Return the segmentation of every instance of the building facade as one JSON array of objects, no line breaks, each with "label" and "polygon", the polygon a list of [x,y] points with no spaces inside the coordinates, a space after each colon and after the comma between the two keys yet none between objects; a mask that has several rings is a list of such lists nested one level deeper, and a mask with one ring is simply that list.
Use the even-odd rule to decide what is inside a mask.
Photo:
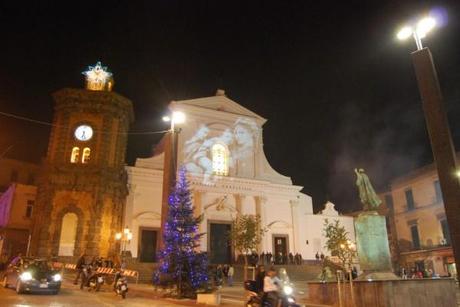
[{"label": "building facade", "polygon": [[[300,253],[304,259],[314,259],[316,252],[325,252],[323,248],[325,240],[322,234],[324,219],[340,219],[354,241],[353,217],[341,217],[333,208],[333,204],[328,204],[323,214],[317,215],[313,214],[312,201],[311,197],[301,192],[302,187],[293,184],[291,179],[276,172],[269,164],[263,150],[262,129],[265,119],[231,100],[221,93],[215,96],[174,102],[170,105],[171,111],[183,112],[186,116],[186,123],[179,125],[180,131],[178,141],[178,157],[177,166],[186,168],[193,197],[194,209],[197,215],[203,214],[204,218],[200,228],[204,235],[201,242],[201,250],[206,251],[212,263],[229,263],[235,256],[227,235],[231,227],[231,223],[237,214],[259,214],[263,225],[267,230],[257,252],[270,252],[274,255],[286,256],[290,253]],[[124,219],[126,225],[133,231],[133,238],[127,247],[133,257],[145,262],[154,261],[160,235],[162,190],[164,154],[160,152],[150,158],[138,159],[133,167],[127,167],[129,192]]]},{"label": "building facade", "polygon": [[36,196],[36,186],[13,183],[9,187],[0,197],[0,258],[4,257],[8,258],[19,253],[26,255],[29,247],[31,236],[31,231],[33,222]]},{"label": "building facade", "polygon": [[397,253],[394,257],[400,267],[432,270],[435,273],[444,276],[455,272],[455,265],[448,226],[440,187],[436,169],[434,165],[430,165],[412,172],[405,176],[394,179],[391,183],[389,191],[380,195],[387,209],[388,220],[394,229],[389,239],[397,245],[392,251]]},{"label": "building facade", "polygon": [[12,183],[18,183],[28,185],[36,185],[39,174],[40,167],[36,164],[19,160],[7,158],[0,158],[0,194],[4,192],[9,188]]}]

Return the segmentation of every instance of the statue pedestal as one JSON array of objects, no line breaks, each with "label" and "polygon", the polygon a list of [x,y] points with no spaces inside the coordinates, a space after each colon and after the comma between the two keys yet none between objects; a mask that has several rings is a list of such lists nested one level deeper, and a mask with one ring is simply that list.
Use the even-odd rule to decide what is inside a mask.
[{"label": "statue pedestal", "polygon": [[387,234],[385,217],[380,215],[374,211],[367,211],[359,215],[355,221],[355,226],[357,245],[357,249],[360,266],[363,273],[358,278],[358,280],[383,280],[396,279],[398,278],[392,271],[391,259]]}]

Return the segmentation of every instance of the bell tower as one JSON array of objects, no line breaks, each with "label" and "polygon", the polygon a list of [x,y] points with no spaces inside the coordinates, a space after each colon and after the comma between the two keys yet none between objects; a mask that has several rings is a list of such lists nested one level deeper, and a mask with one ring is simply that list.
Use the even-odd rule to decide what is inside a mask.
[{"label": "bell tower", "polygon": [[122,229],[122,216],[127,193],[127,179],[124,165],[129,125],[133,120],[132,104],[130,100],[112,91],[113,83],[112,74],[99,62],[83,73],[86,77],[86,89],[64,88],[53,94],[55,103],[53,124],[50,136],[47,155],[39,182],[36,202],[37,214],[32,235],[31,250],[33,254],[41,256],[77,256],[84,252],[89,255],[109,256],[116,250],[114,238],[116,232]]}]

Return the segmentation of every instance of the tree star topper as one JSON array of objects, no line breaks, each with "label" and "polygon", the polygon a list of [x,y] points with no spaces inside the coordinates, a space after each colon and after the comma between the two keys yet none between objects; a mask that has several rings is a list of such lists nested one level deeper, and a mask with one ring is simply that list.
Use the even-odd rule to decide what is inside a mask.
[{"label": "tree star topper", "polygon": [[90,90],[101,91],[106,90],[110,91],[112,87],[113,83],[112,73],[108,71],[106,66],[102,66],[100,61],[98,61],[95,66],[88,66],[88,70],[81,73],[86,76],[86,88]]}]

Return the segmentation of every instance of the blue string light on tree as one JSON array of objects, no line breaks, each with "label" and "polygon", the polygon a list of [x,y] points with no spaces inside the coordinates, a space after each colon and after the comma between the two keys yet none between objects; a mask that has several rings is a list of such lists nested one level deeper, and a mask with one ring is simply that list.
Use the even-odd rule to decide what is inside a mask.
[{"label": "blue string light on tree", "polygon": [[208,279],[208,260],[206,254],[198,252],[199,243],[201,236],[198,226],[202,220],[202,216],[194,217],[190,192],[186,176],[185,168],[180,168],[176,185],[169,197],[169,209],[168,214],[164,228],[163,236],[164,248],[160,251],[158,256],[160,264],[154,278],[154,283],[164,285],[175,285],[177,288],[178,296],[194,297],[197,290],[207,285]]}]

